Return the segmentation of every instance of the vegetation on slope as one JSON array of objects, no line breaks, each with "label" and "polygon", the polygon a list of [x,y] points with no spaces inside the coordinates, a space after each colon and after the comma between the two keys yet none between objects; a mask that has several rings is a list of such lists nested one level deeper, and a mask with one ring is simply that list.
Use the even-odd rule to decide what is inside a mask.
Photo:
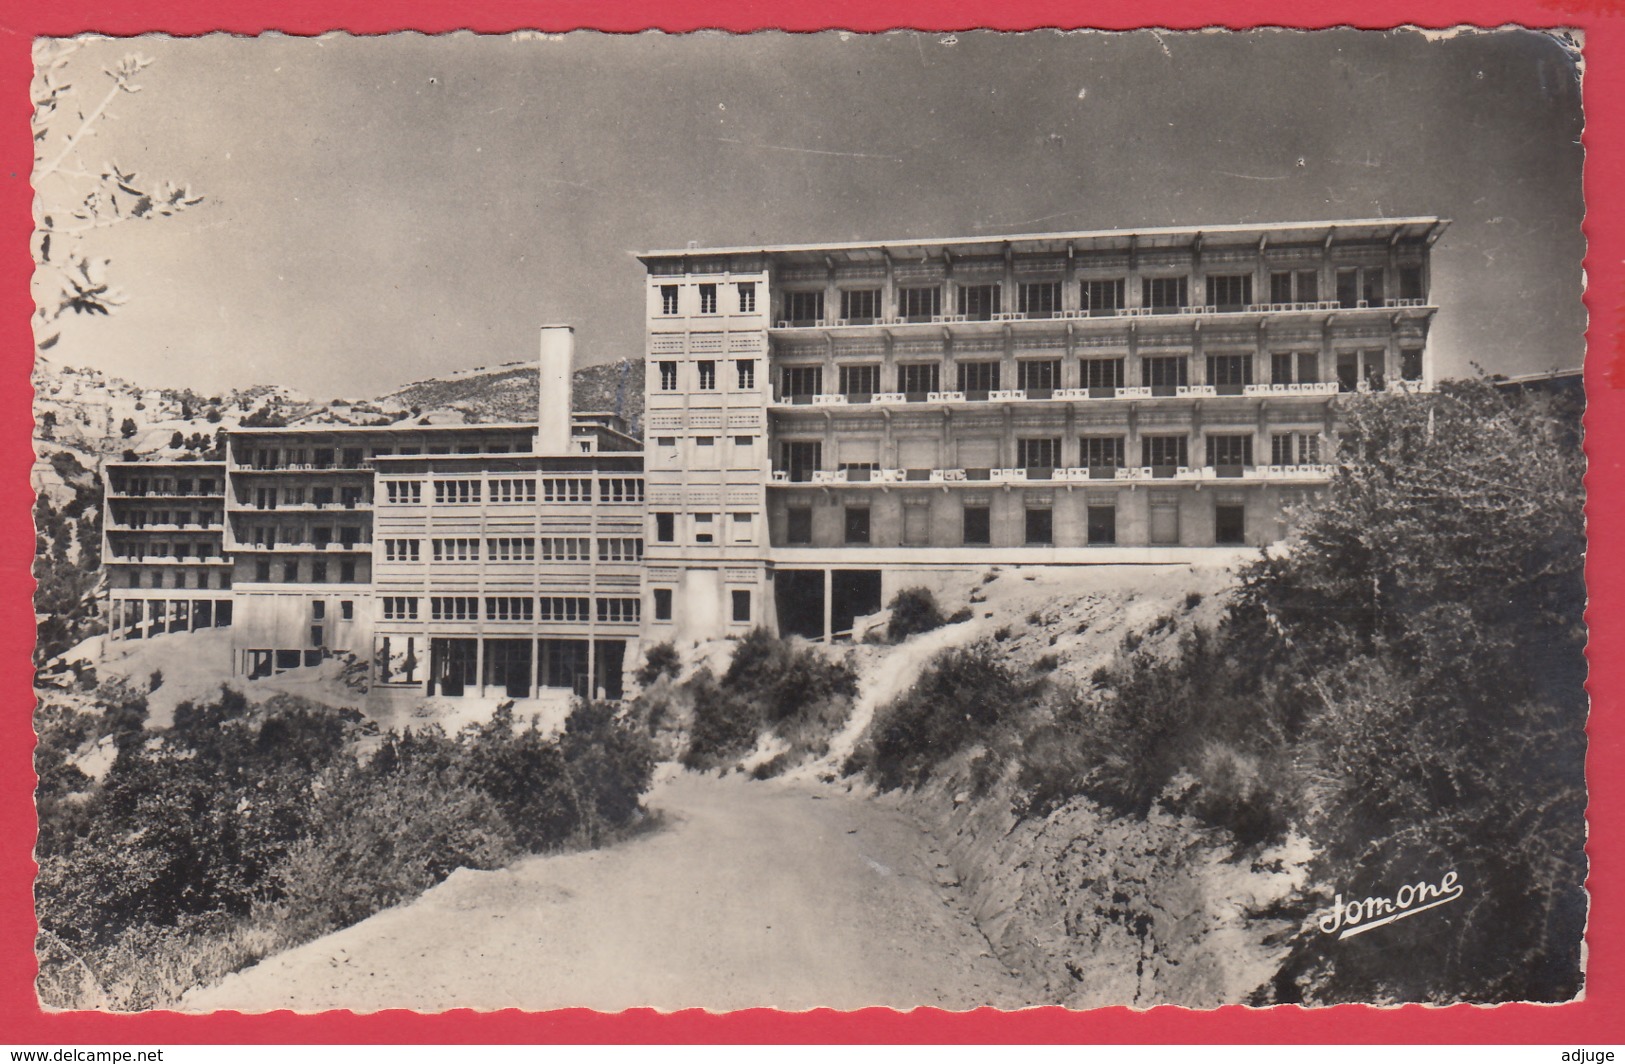
[{"label": "vegetation on slope", "polygon": [[[1301,899],[1302,926],[1286,965],[1261,1002],[1566,1000],[1577,993],[1585,903],[1583,464],[1571,422],[1538,396],[1506,395],[1486,383],[1463,383],[1423,398],[1374,394],[1345,405],[1344,468],[1319,503],[1304,514],[1289,549],[1268,554],[1246,571],[1242,591],[1216,630],[1186,632],[1172,653],[1154,653],[1133,637],[1089,685],[1037,682],[1011,674],[987,648],[947,652],[905,695],[879,710],[850,769],[866,771],[884,787],[917,786],[958,752],[979,748],[969,766],[979,784],[1012,783],[1018,815],[1039,817],[1080,796],[1124,817],[1144,817],[1155,805],[1227,831],[1245,847],[1300,832],[1314,844],[1313,890]],[[1465,888],[1459,901],[1370,935],[1341,940],[1316,926],[1338,893],[1354,901],[1441,879],[1451,871]]]},{"label": "vegetation on slope", "polygon": [[[450,737],[436,728],[370,737],[359,717],[280,695],[256,710],[227,688],[215,703],[179,706],[171,729],[144,733],[145,699],[125,687],[100,691],[101,715],[41,706],[36,764],[40,779],[37,900],[41,996],[50,1006],[140,1009],[172,1005],[183,991],[415,895],[459,868],[495,868],[523,854],[599,843],[635,821],[655,763],[649,739],[602,704],[578,704],[558,737],[516,725],[510,706]],[[83,770],[83,753],[104,736],[117,748],[116,758],[98,781]],[[376,745],[369,759],[358,756],[357,743]]]}]

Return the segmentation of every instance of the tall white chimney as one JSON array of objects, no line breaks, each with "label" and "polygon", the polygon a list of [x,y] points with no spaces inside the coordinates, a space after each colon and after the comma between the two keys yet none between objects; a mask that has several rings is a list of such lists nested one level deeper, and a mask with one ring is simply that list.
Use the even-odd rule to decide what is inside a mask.
[{"label": "tall white chimney", "polygon": [[561,455],[569,452],[572,440],[572,385],[574,346],[573,326],[565,324],[543,325],[540,330],[538,397],[538,427],[534,447],[538,454]]}]

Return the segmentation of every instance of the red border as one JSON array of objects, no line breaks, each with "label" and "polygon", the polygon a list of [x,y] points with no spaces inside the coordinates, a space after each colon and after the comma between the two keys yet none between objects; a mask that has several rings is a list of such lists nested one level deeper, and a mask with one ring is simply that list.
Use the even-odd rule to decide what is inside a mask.
[{"label": "red border", "polygon": [[1225,1008],[1205,1014],[1177,1009],[944,1013],[940,1011],[777,1014],[762,1009],[719,1016],[701,1012],[596,1014],[582,1009],[542,1014],[455,1012],[432,1017],[406,1013],[186,1017],[164,1013],[125,1017],[38,1011],[31,987],[32,772],[30,767],[31,529],[26,471],[31,463],[29,181],[32,161],[27,119],[30,40],[36,35],[238,32],[276,29],[291,33],[542,29],[667,30],[966,28],[1261,26],[1523,25],[1579,28],[1585,35],[1588,333],[1589,577],[1593,603],[1614,601],[1625,586],[1621,522],[1625,515],[1625,333],[1625,228],[1616,196],[1625,185],[1625,66],[1625,0],[1368,0],[1306,6],[1299,0],[1249,2],[1245,14],[1223,0],[1184,0],[1147,11],[1132,3],[1031,0],[945,4],[914,0],[877,5],[867,0],[772,6],[750,0],[629,0],[612,6],[581,0],[551,3],[410,1],[375,6],[362,2],[281,2],[274,15],[233,12],[210,0],[55,0],[0,17],[0,297],[0,468],[9,484],[0,525],[0,663],[0,921],[0,1040],[46,1044],[143,1043],[914,1042],[1304,1042],[1625,1043],[1625,994],[1620,988],[1622,861],[1609,844],[1618,834],[1625,777],[1616,699],[1625,688],[1618,654],[1625,614],[1593,607],[1589,614],[1592,642],[1590,974],[1586,1000],[1572,1005],[1377,1009],[1349,1006],[1318,1010]]}]

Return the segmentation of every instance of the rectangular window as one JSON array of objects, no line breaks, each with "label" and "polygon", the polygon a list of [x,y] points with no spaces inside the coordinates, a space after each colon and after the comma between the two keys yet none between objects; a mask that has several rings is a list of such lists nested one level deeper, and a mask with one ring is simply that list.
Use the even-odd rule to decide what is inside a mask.
[{"label": "rectangular window", "polygon": [[1030,318],[1052,318],[1057,316],[1061,309],[1061,282],[1033,282],[1020,284],[1018,291],[1018,310]]},{"label": "rectangular window", "polygon": [[668,588],[657,588],[652,590],[654,614],[654,619],[658,621],[671,621],[673,614],[673,590]]},{"label": "rectangular window", "polygon": [[1125,438],[1121,436],[1109,436],[1107,437],[1085,437],[1080,441],[1082,462],[1085,467],[1115,476],[1114,470],[1125,465]]},{"label": "rectangular window", "polygon": [[662,543],[671,543],[675,541],[675,515],[671,513],[655,513],[656,541]]},{"label": "rectangular window", "polygon": [[601,562],[625,562],[642,560],[643,554],[643,542],[641,538],[631,537],[611,537],[598,539],[598,557]]},{"label": "rectangular window", "polygon": [[1420,348],[1407,348],[1401,350],[1401,378],[1405,381],[1415,382],[1423,380],[1423,361],[1424,351]]},{"label": "rectangular window", "polygon": [[476,480],[436,480],[434,484],[436,504],[466,504],[479,503],[481,499],[481,483]]},{"label": "rectangular window", "polygon": [[755,369],[756,363],[754,359],[742,359],[735,362],[737,378],[737,389],[742,390],[752,390],[756,387],[755,380]]},{"label": "rectangular window", "polygon": [[419,615],[419,599],[415,597],[391,596],[384,596],[383,601],[383,619],[388,620],[417,620]]},{"label": "rectangular window", "polygon": [[356,582],[357,576],[356,562],[352,561],[340,561],[339,578],[340,582],[349,583]]},{"label": "rectangular window", "polygon": [[605,623],[636,623],[641,617],[641,600],[637,598],[598,598],[597,603],[597,621]]},{"label": "rectangular window", "polygon": [[751,619],[751,594],[748,590],[736,589],[731,591],[732,619],[734,623],[748,623]]},{"label": "rectangular window", "polygon": [[699,284],[700,308],[700,314],[717,314],[717,285],[713,283]]},{"label": "rectangular window", "polygon": [[1253,382],[1253,357],[1249,355],[1209,355],[1207,361],[1208,383],[1216,388],[1219,395],[1243,395],[1244,388]]},{"label": "rectangular window", "polygon": [[284,582],[296,582],[298,579],[298,563],[295,561],[286,561],[283,566],[283,578]]},{"label": "rectangular window", "polygon": [[844,508],[844,541],[848,544],[868,544],[870,540],[870,511],[868,507],[848,506]]},{"label": "rectangular window", "polygon": [[1091,317],[1116,315],[1125,305],[1125,280],[1121,278],[1104,280],[1086,280],[1081,282],[1081,307]]},{"label": "rectangular window", "polygon": [[812,511],[809,506],[790,507],[787,511],[787,528],[786,539],[789,544],[804,545],[812,543]]},{"label": "rectangular window", "polygon": [[879,391],[880,366],[876,365],[843,365],[838,368],[841,393],[849,397],[861,397],[866,398]]},{"label": "rectangular window", "polygon": [[1383,389],[1385,385],[1384,372],[1385,351],[1380,350],[1341,351],[1337,355],[1337,372],[1340,389],[1345,392],[1354,391],[1362,387],[1375,391]]},{"label": "rectangular window", "polygon": [[422,502],[422,483],[414,481],[391,481],[386,483],[386,501],[391,504],[417,504]]},{"label": "rectangular window", "polygon": [[824,293],[821,289],[814,291],[792,291],[784,293],[784,319],[792,326],[805,326],[822,324],[824,316]]},{"label": "rectangular window", "polygon": [[898,365],[898,390],[903,393],[912,401],[922,401],[928,393],[940,391],[940,363],[917,363]]},{"label": "rectangular window", "polygon": [[1215,506],[1215,542],[1219,545],[1245,545],[1245,509],[1243,505],[1231,504],[1220,504]]},{"label": "rectangular window", "polygon": [[1028,393],[1029,398],[1043,398],[1059,386],[1060,370],[1060,360],[1024,360],[1017,363],[1018,377],[1018,387]]},{"label": "rectangular window", "polygon": [[395,562],[415,562],[420,560],[420,541],[416,539],[385,539],[385,560]]},{"label": "rectangular window", "polygon": [[660,391],[675,391],[678,387],[678,376],[677,363],[673,361],[660,361],[658,365],[660,377]]},{"label": "rectangular window", "polygon": [[1418,266],[1400,266],[1399,271],[1399,298],[1409,300],[1421,300],[1425,299],[1422,268]]},{"label": "rectangular window", "polygon": [[587,537],[540,537],[537,550],[542,561],[576,562],[589,560],[590,542]]},{"label": "rectangular window", "polygon": [[673,285],[660,285],[662,315],[677,315],[679,308],[679,286]]},{"label": "rectangular window", "polygon": [[1207,296],[1207,305],[1215,307],[1221,312],[1239,312],[1252,302],[1252,284],[1253,278],[1251,274],[1207,276],[1206,280]]},{"label": "rectangular window", "polygon": [[1124,358],[1089,358],[1081,360],[1081,381],[1083,387],[1091,389],[1101,389],[1107,392],[1112,392],[1125,386]]},{"label": "rectangular window", "polygon": [[813,472],[822,470],[821,441],[781,441],[781,470],[789,472],[788,480],[798,482],[811,481]]},{"label": "rectangular window", "polygon": [[311,565],[311,581],[317,583],[325,583],[328,579],[328,566],[326,560],[314,560]]},{"label": "rectangular window", "polygon": [[1219,476],[1240,476],[1245,468],[1252,465],[1252,455],[1253,435],[1211,435],[1207,437],[1208,464],[1215,469]]},{"label": "rectangular window", "polygon": [[322,600],[311,601],[311,610],[312,618],[319,620],[325,617],[326,609],[326,602]]},{"label": "rectangular window", "polygon": [[941,288],[937,286],[900,288],[898,292],[899,315],[907,322],[928,322],[941,314]]},{"label": "rectangular window", "polygon": [[1381,307],[1385,305],[1385,273],[1383,269],[1367,267],[1362,272],[1362,298],[1369,307]]},{"label": "rectangular window", "polygon": [[1159,356],[1144,358],[1142,364],[1143,384],[1152,388],[1152,394],[1162,396],[1174,395],[1176,388],[1188,385],[1188,358],[1184,356]]},{"label": "rectangular window", "polygon": [[990,320],[993,315],[1001,312],[1001,293],[1000,286],[993,284],[961,286],[958,290],[958,313],[970,320]]},{"label": "rectangular window", "polygon": [[492,561],[534,561],[536,557],[536,540],[532,537],[493,537],[486,540],[487,558]]},{"label": "rectangular window", "polygon": [[496,503],[531,502],[536,501],[536,479],[522,479],[500,478],[489,481],[490,501]]},{"label": "rectangular window", "polygon": [[561,596],[543,596],[538,601],[538,619],[542,621],[565,622],[585,621],[589,614],[589,599],[585,597]]},{"label": "rectangular window", "polygon": [[1319,459],[1319,437],[1317,433],[1274,433],[1271,440],[1271,464],[1279,466],[1291,466],[1317,463]]},{"label": "rectangular window", "polygon": [[1276,353],[1271,355],[1271,384],[1281,385],[1294,383],[1295,359],[1293,353]]},{"label": "rectangular window", "polygon": [[879,289],[841,290],[841,318],[851,324],[872,324],[879,316],[880,299],[881,293]]},{"label": "rectangular window", "polygon": [[542,482],[542,496],[544,502],[576,503],[593,501],[592,480],[585,478],[544,478]]},{"label": "rectangular window", "polygon": [[785,366],[781,371],[781,398],[792,400],[809,400],[813,396],[820,394],[822,389],[822,366]]},{"label": "rectangular window", "polygon": [[1160,475],[1170,476],[1177,467],[1188,466],[1188,441],[1185,435],[1151,435],[1142,437],[1142,465],[1153,468]]},{"label": "rectangular window", "polygon": [[531,621],[534,617],[535,600],[529,597],[513,596],[494,596],[485,598],[485,619],[493,621]]},{"label": "rectangular window", "polygon": [[698,376],[698,389],[703,390],[716,390],[716,362],[709,360],[701,360],[696,363]]},{"label": "rectangular window", "polygon": [[1184,276],[1175,277],[1150,277],[1142,278],[1142,306],[1149,309],[1154,313],[1177,313],[1188,304],[1188,278]]},{"label": "rectangular window", "polygon": [[715,515],[711,513],[695,513],[692,518],[695,532],[694,541],[699,544],[710,544],[715,542]]},{"label": "rectangular window", "polygon": [[1050,470],[1060,464],[1060,440],[1056,438],[1017,439],[1017,466],[1032,470]]},{"label": "rectangular window", "polygon": [[341,612],[341,619],[346,620],[354,620],[354,602],[351,600],[343,600],[340,602]]},{"label": "rectangular window", "polygon": [[743,313],[756,313],[756,282],[738,282],[736,286],[738,299],[738,312]]},{"label": "rectangular window", "polygon": [[1048,508],[1028,508],[1025,512],[1025,544],[1030,545],[1040,545],[1045,546],[1053,544],[1053,511]]},{"label": "rectangular window", "polygon": [[432,559],[437,562],[456,562],[479,561],[479,539],[467,538],[436,538],[431,541]]},{"label": "rectangular window", "polygon": [[1340,307],[1348,309],[1356,308],[1359,297],[1359,270],[1352,268],[1341,268],[1336,271],[1336,298]]},{"label": "rectangular window", "polygon": [[957,362],[958,380],[958,390],[966,393],[967,397],[986,398],[987,393],[1000,388],[1000,363],[996,361]]},{"label": "rectangular window", "polygon": [[1180,540],[1178,494],[1171,492],[1152,492],[1149,500],[1150,518],[1149,538],[1151,543],[1157,545],[1177,545]]},{"label": "rectangular window", "polygon": [[431,620],[473,621],[478,619],[480,602],[479,598],[474,596],[432,596],[431,601]]},{"label": "rectangular window", "polygon": [[1116,506],[1098,505],[1089,505],[1087,509],[1087,544],[1092,545],[1114,545],[1116,541]]},{"label": "rectangular window", "polygon": [[[644,480],[636,478],[611,477],[599,480],[599,498],[601,502],[642,502],[644,498]],[[675,445],[675,439],[671,442]]]},{"label": "rectangular window", "polygon": [[1315,303],[1318,299],[1318,270],[1273,271],[1270,276],[1270,300],[1272,304]]},{"label": "rectangular window", "polygon": [[962,541],[967,545],[989,545],[991,541],[991,512],[988,506],[966,506],[963,511]]}]

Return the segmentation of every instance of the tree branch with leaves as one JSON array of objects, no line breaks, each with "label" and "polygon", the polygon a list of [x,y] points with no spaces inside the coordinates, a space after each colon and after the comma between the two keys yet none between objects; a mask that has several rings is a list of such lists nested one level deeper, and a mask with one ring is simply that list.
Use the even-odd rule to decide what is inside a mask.
[{"label": "tree branch with leaves", "polygon": [[111,83],[88,110],[70,70],[73,58],[84,46],[79,40],[41,40],[35,42],[32,129],[34,144],[36,346],[45,351],[60,339],[59,321],[66,313],[108,315],[128,299],[109,279],[110,260],[86,252],[82,234],[124,223],[173,216],[204,201],[186,185],[148,181],[110,161],[93,168],[83,163],[86,148],[102,124],[117,118],[115,103],[142,90],[137,78],[154,61],[136,52],[101,70]]}]

